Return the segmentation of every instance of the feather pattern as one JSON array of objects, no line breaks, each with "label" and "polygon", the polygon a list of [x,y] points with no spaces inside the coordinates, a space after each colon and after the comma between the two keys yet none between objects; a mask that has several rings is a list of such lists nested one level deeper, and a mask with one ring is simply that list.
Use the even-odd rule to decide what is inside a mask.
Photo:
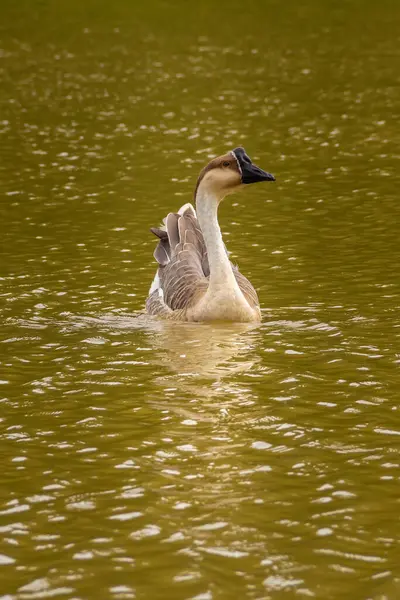
[{"label": "feather pattern", "polygon": [[[180,320],[187,320],[187,314],[190,308],[196,305],[204,296],[209,286],[210,269],[205,241],[194,209],[191,204],[186,204],[176,213],[169,213],[165,220],[165,229],[155,228],[150,229],[160,240],[153,255],[159,264],[157,274],[159,287],[153,290],[146,301],[146,309],[149,314]],[[245,299],[251,309],[259,311],[259,303],[256,291],[246,277],[241,274],[235,265],[230,263],[236,281]]]},{"label": "feather pattern", "polygon": [[248,184],[264,181],[275,181],[274,176],[255,165],[241,146],[226,154],[212,159],[200,172],[194,191],[197,213],[191,204],[184,204],[177,213],[169,213],[163,221],[164,227],[151,229],[159,240],[154,255],[158,263],[158,270],[151,286],[146,304],[147,313],[181,321],[206,321],[257,322],[262,319],[257,294],[252,285],[229,260],[229,255],[223,241],[221,230],[218,221],[218,207],[223,198]]}]

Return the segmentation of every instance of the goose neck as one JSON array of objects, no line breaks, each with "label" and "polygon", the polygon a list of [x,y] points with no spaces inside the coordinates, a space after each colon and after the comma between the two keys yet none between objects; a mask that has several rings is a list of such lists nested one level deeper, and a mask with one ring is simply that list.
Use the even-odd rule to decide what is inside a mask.
[{"label": "goose neck", "polygon": [[216,194],[209,190],[203,190],[201,184],[196,195],[196,207],[199,224],[202,231],[207,251],[210,270],[210,288],[223,286],[236,287],[236,280],[233,274],[231,265],[223,242],[222,235],[218,221],[218,207],[220,199]]}]

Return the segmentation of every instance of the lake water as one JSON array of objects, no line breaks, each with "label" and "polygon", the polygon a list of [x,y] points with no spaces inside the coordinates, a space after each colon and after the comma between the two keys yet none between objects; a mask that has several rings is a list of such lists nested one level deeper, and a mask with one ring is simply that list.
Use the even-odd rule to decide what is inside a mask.
[{"label": "lake water", "polygon": [[[182,0],[106,1],[3,0],[0,27],[0,455],[0,599],[161,600],[298,599],[395,600],[400,598],[400,436],[399,379],[400,359],[399,282],[400,4],[393,2],[267,0],[187,3]],[[151,227],[192,197],[197,174],[209,158],[242,144],[253,159],[276,176],[277,184],[252,186],[220,206],[220,221],[227,247],[259,292],[264,318],[261,326],[162,323],[141,314],[155,268]]]}]

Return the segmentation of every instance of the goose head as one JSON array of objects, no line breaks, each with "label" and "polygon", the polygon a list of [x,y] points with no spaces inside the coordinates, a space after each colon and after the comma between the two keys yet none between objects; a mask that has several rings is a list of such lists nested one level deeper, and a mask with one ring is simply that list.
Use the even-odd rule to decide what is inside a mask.
[{"label": "goose head", "polygon": [[195,192],[195,199],[200,186],[205,191],[212,194],[222,200],[226,195],[234,193],[240,189],[243,185],[266,181],[276,181],[273,175],[263,170],[253,163],[242,147],[238,147],[226,154],[213,159],[201,172],[198,179]]}]

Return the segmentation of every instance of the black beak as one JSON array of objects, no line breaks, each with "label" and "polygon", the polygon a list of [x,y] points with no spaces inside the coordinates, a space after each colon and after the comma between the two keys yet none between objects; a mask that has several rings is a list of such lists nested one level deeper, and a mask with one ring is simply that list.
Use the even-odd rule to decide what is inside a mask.
[{"label": "black beak", "polygon": [[248,184],[265,181],[275,181],[275,177],[271,174],[263,170],[254,164],[248,156],[243,148],[239,147],[232,151],[236,158],[241,171],[242,179],[242,184]]},{"label": "black beak", "polygon": [[265,181],[275,181],[275,177],[271,174],[261,169],[251,162],[248,166],[247,163],[242,169],[242,183],[247,184]]}]

